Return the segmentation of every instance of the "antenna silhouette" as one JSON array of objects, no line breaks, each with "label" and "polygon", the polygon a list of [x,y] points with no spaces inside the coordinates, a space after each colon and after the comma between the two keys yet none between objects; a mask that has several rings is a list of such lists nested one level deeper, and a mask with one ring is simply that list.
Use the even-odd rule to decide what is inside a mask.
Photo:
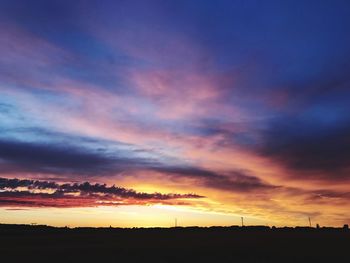
[{"label": "antenna silhouette", "polygon": [[245,218],[241,217],[241,222],[242,228],[244,225],[244,219]]},{"label": "antenna silhouette", "polygon": [[311,222],[311,218],[309,217],[308,216],[309,224],[310,228],[312,226]]}]

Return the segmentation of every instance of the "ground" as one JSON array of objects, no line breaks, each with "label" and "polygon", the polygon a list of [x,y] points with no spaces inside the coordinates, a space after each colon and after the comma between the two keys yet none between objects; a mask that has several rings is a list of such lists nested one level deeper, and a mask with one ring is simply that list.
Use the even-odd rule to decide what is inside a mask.
[{"label": "ground", "polygon": [[205,262],[317,262],[350,262],[349,250],[350,244],[350,231],[346,229],[326,228],[317,229],[313,228],[282,228],[254,227],[172,228],[130,229],[108,228],[53,228],[44,226],[0,225],[0,248],[1,258],[7,260],[3,262],[82,262],[86,261],[101,262]]}]

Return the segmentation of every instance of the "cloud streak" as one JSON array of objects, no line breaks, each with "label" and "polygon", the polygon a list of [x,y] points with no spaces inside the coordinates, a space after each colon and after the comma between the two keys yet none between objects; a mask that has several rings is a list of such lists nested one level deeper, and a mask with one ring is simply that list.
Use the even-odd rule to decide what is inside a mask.
[{"label": "cloud streak", "polygon": [[[164,202],[169,205],[173,200],[182,199],[194,199],[203,198],[203,196],[192,194],[179,194],[169,193],[171,194],[135,192],[135,190],[103,184],[92,184],[88,182],[70,184],[66,183],[62,184],[50,181],[46,181],[22,179],[16,179],[0,178],[0,205],[5,206],[9,205],[30,206],[58,207],[61,206],[67,207],[84,206],[117,205],[148,204]],[[55,199],[58,203],[56,204],[53,202]],[[181,202],[173,202],[178,205]]]},{"label": "cloud streak", "polygon": [[[159,173],[166,177],[177,179],[185,178],[190,179],[203,186],[218,189],[235,192],[244,192],[273,189],[277,187],[267,183],[246,171],[240,171],[218,172],[183,163],[152,153],[120,144],[113,144],[107,141],[108,146],[104,146],[104,142],[99,140],[93,141],[93,139],[74,137],[67,136],[66,139],[79,141],[79,145],[62,143],[58,144],[48,144],[44,142],[36,143],[0,140],[0,160],[2,164],[0,171],[3,174],[15,174],[27,173],[52,174],[66,178],[73,174],[80,177],[86,176],[96,178],[115,175],[122,173],[126,176],[132,176],[134,173],[153,172]],[[94,142],[93,147],[86,142]],[[145,155],[149,157],[151,153],[153,158],[146,158]]]}]

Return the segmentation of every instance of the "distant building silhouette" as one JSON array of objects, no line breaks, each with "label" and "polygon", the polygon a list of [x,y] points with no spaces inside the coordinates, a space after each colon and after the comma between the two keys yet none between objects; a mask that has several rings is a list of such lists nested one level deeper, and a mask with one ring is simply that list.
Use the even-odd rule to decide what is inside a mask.
[{"label": "distant building silhouette", "polygon": [[349,225],[348,224],[344,224],[343,229],[348,230],[349,229]]}]

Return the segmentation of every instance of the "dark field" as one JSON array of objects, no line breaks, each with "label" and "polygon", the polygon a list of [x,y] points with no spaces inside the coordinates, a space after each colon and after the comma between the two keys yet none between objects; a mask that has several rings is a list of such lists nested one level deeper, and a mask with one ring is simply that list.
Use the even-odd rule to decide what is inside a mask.
[{"label": "dark field", "polygon": [[318,229],[310,228],[280,228],[272,229],[265,227],[244,227],[180,228],[127,229],[109,228],[79,228],[71,229],[40,226],[10,225],[0,225],[0,262],[33,262],[37,261],[56,262],[82,262],[86,261],[107,262],[226,262],[350,262],[350,231],[345,229],[325,228]]}]

